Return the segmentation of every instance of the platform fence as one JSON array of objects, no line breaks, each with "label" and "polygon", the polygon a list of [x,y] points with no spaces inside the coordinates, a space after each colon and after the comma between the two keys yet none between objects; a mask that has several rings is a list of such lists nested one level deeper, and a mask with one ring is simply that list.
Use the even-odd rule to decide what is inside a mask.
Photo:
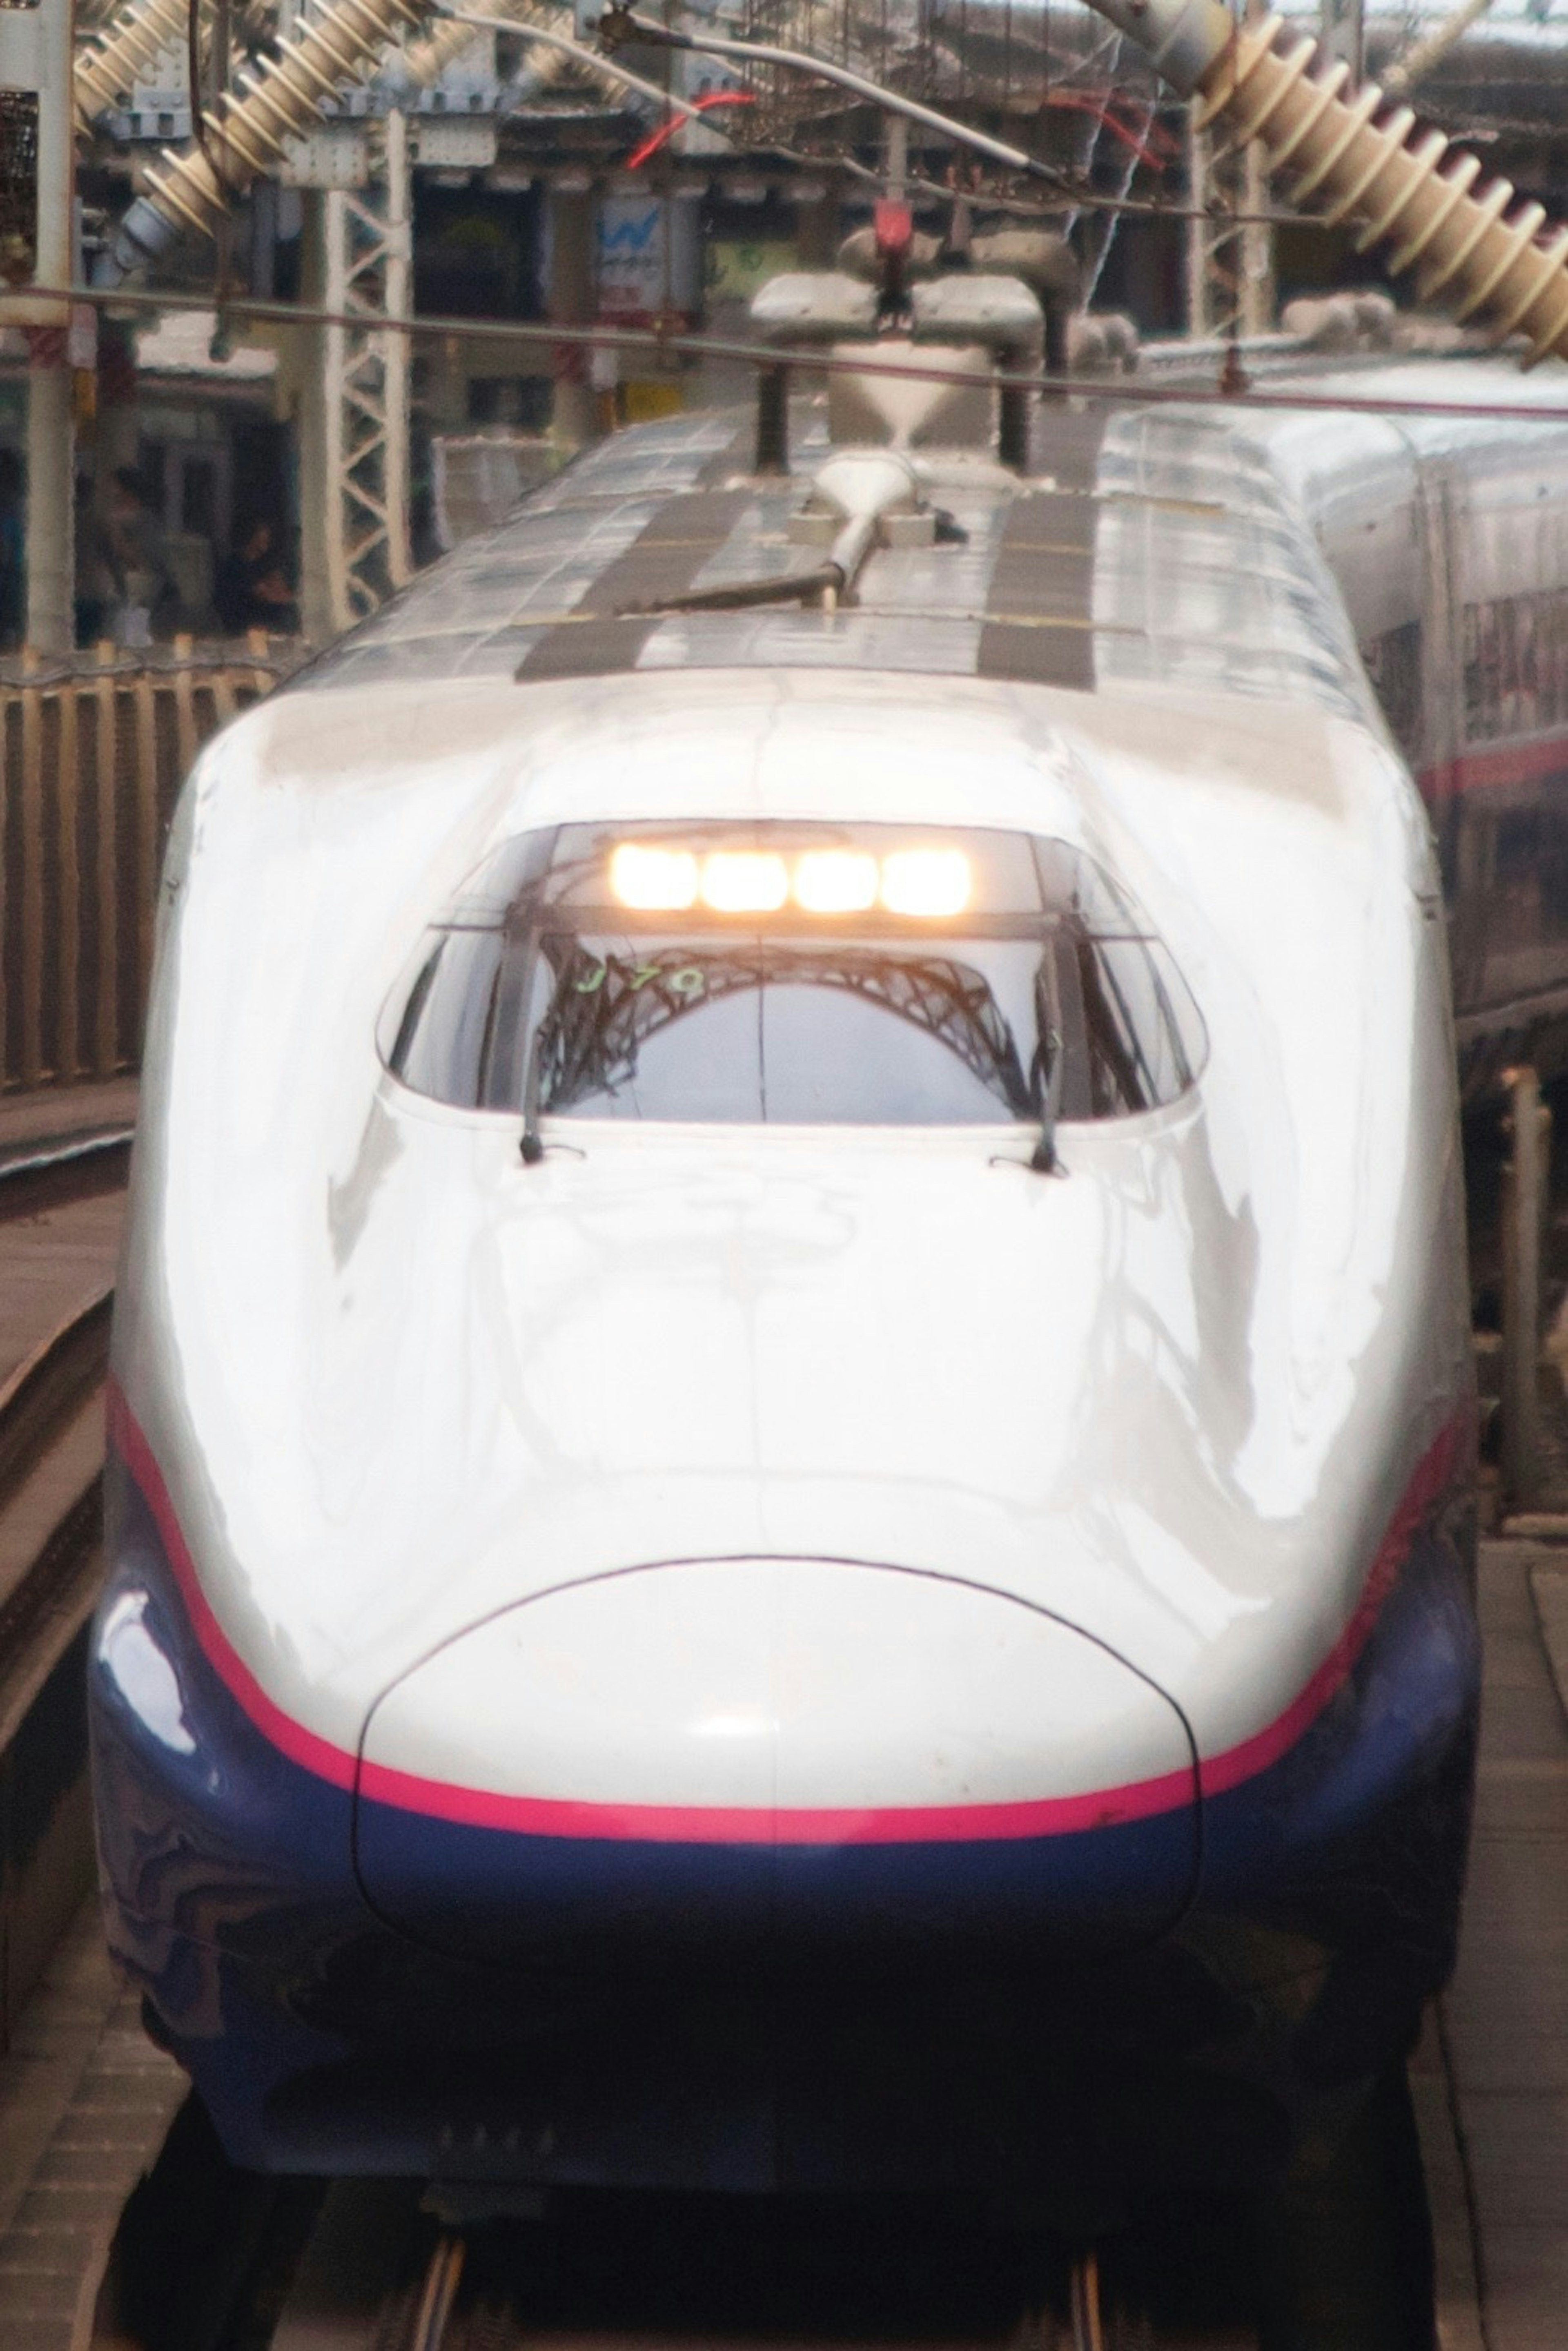
[{"label": "platform fence", "polygon": [[303,650],[296,643],[255,633],[239,644],[199,645],[187,638],[134,653],[109,644],[47,664],[24,654],[0,664],[0,1092],[109,1078],[137,1067],[151,960],[156,895],[162,849],[179,785],[204,740],[299,664]]}]

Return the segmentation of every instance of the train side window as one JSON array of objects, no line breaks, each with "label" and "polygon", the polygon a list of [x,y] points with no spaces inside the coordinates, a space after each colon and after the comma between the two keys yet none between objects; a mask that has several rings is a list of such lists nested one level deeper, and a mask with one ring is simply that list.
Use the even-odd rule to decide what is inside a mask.
[{"label": "train side window", "polygon": [[1555,590],[1517,598],[1487,600],[1466,605],[1461,618],[1465,739],[1474,742],[1534,735],[1568,721],[1568,592]]}]

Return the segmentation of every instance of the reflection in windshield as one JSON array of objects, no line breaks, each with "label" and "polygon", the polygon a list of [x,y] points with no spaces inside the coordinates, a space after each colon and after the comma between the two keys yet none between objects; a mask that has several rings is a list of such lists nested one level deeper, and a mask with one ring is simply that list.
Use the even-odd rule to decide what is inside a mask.
[{"label": "reflection in windshield", "polygon": [[570,826],[514,837],[466,883],[389,1009],[382,1039],[391,1071],[412,1090],[451,1103],[538,1116],[738,1123],[908,1124],[1042,1123],[1122,1116],[1174,1102],[1189,1084],[1202,1051],[1201,1023],[1166,950],[1116,885],[1080,850],[1023,834],[948,828],[928,838],[966,859],[971,901],[954,915],[915,917],[885,904],[836,914],[802,901],[741,919],[701,902],[663,911],[613,906],[613,857],[628,840],[679,849],[683,870],[726,843],[754,856],[762,845],[787,870],[826,841],[869,870],[929,837],[917,827],[726,824]]},{"label": "reflection in windshield", "polygon": [[[1039,1108],[1012,1033],[982,972],[955,959],[867,945],[807,946],[761,939],[651,948],[546,938],[543,946],[555,983],[535,1041],[540,1108],[554,1113],[610,1108],[614,1098],[637,1086],[640,1069],[660,1033],[682,1019],[692,1024],[736,995],[754,995],[748,1040],[737,1022],[706,1023],[708,1047],[731,1051],[726,1092],[753,1066],[763,1116],[827,1118],[846,1061],[852,1080],[853,1116],[871,1117],[867,1102],[885,1091],[862,1053],[846,1054],[855,1026],[831,1015],[813,1019],[807,991],[835,991],[908,1024],[916,1040],[895,1040],[878,1021],[870,1044],[907,1063],[935,1047],[958,1063],[944,1085],[935,1069],[924,1072],[933,1116],[1027,1118]],[[839,1066],[812,1067],[814,1050]]]}]

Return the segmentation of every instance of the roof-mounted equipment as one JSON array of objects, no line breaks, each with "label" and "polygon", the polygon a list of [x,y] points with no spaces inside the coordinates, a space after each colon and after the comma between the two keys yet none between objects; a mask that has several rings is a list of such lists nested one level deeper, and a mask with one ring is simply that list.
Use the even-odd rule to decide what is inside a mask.
[{"label": "roof-mounted equipment", "polygon": [[[873,283],[844,272],[784,273],[761,288],[751,305],[751,323],[759,339],[784,352],[814,350],[839,358],[875,357],[875,371],[835,372],[829,379],[829,436],[836,444],[991,446],[996,408],[995,450],[1002,464],[1022,470],[1027,460],[1031,385],[1008,380],[1039,368],[1045,329],[1040,302],[1017,277],[963,272],[908,285],[901,269]],[[788,471],[787,414],[788,364],[762,371],[758,398],[757,470]]]},{"label": "roof-mounted equipment", "polygon": [[685,591],[652,602],[624,607],[626,616],[659,612],[743,610],[774,604],[816,604],[826,612],[853,601],[857,579],[874,549],[929,546],[963,538],[950,518],[921,499],[916,469],[908,457],[889,447],[864,447],[836,453],[817,470],[806,505],[790,519],[789,536],[793,543],[826,548],[823,559],[806,570]]}]

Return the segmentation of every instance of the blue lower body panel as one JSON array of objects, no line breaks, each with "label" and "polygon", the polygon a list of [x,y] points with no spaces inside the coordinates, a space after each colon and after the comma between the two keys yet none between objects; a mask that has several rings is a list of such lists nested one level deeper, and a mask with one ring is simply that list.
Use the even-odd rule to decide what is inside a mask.
[{"label": "blue lower body panel", "polygon": [[[760,2191],[938,2188],[1024,2192],[1074,2212],[1211,2170],[1216,2187],[1244,2185],[1283,2152],[1304,2105],[1355,2089],[1403,2051],[1451,1963],[1468,1826],[1479,1661],[1462,1560],[1435,1535],[1418,1542],[1349,1679],[1290,1752],[1239,1788],[1148,1820],[1045,1839],[834,1848],[657,1844],[517,1836],[369,1805],[280,1754],[251,1720],[199,1648],[146,1506],[126,1479],[117,1495],[112,1572],[90,1654],[94,1761],[111,1941],[144,1987],[152,2027],[191,2072],[234,2160],[265,2168]],[[389,1926],[363,1896],[355,1839],[377,1841],[377,1882],[399,1881],[402,1928]]]}]

